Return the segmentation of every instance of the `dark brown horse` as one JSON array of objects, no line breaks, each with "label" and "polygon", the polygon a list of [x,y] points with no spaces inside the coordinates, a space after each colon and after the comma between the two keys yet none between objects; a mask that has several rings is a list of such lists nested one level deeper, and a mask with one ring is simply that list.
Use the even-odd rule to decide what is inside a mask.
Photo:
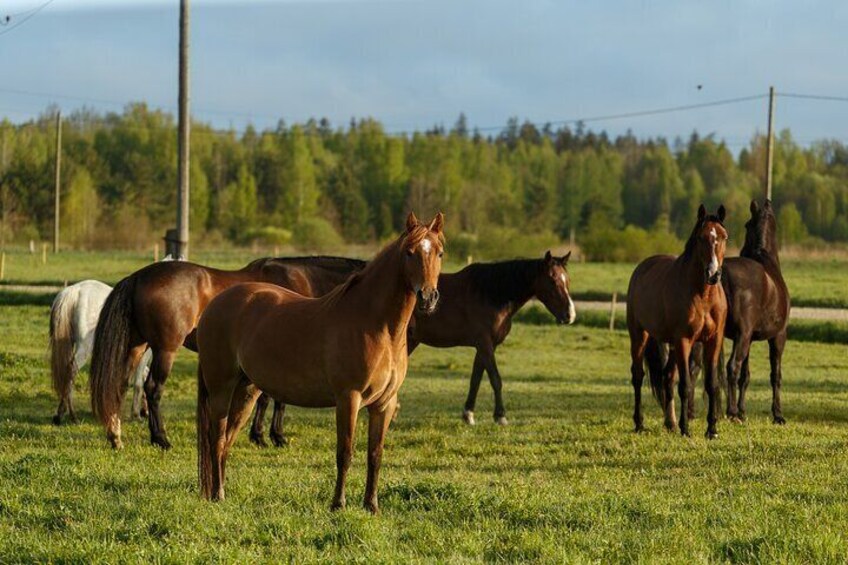
[{"label": "dark brown horse", "polygon": [[304,407],[335,407],[337,435],[337,479],[332,509],[345,507],[345,485],[353,448],[354,434],[359,408],[369,408],[368,468],[364,506],[373,513],[378,510],[377,483],[385,435],[397,404],[397,395],[407,372],[407,328],[417,301],[420,308],[432,312],[440,296],[437,287],[444,241],[442,233],[443,218],[440,213],[429,225],[422,224],[410,213],[405,233],[385,248],[363,269],[341,286],[321,298],[308,298],[274,285],[259,283],[241,284],[223,292],[208,305],[199,322],[197,336],[199,350],[197,426],[201,495],[217,500],[224,499],[225,466],[228,454],[261,389],[280,401]]},{"label": "dark brown horse", "polygon": [[[754,199],[750,207],[751,219],[745,224],[746,232],[744,244],[739,257],[726,258],[723,267],[722,284],[729,304],[724,336],[734,341],[734,347],[727,365],[727,416],[732,420],[744,420],[746,415],[745,396],[750,380],[748,361],[751,341],[768,340],[771,369],[772,403],[773,423],[784,424],[780,395],[782,377],[781,362],[787,334],[787,326],[790,309],[790,296],[781,272],[778,254],[776,219],[769,199],[761,208]],[[645,352],[653,380],[661,378],[651,357],[662,354],[649,345]],[[690,365],[702,363],[701,355],[693,350]]]},{"label": "dark brown horse", "polygon": [[[739,258],[730,258],[725,262],[726,277],[723,283],[728,297],[729,309],[725,336],[734,340],[734,346],[727,365],[727,414],[730,419],[745,419],[746,413],[745,395],[750,381],[748,359],[751,342],[768,340],[771,370],[770,377],[773,395],[772,404],[773,423],[784,424],[780,395],[782,377],[781,360],[787,337],[787,327],[790,310],[790,298],[787,286],[782,276],[778,254],[777,225],[770,199],[761,208],[754,199],[750,205],[751,219],[745,224],[746,232],[745,241]],[[738,403],[736,396],[738,386]]]},{"label": "dark brown horse", "polygon": [[689,356],[694,342],[704,342],[705,385],[709,399],[706,437],[711,439],[717,436],[718,387],[717,368],[727,314],[727,301],[721,284],[722,266],[726,245],[727,233],[723,225],[726,210],[720,205],[716,216],[707,215],[703,205],[699,208],[697,221],[681,256],[653,256],[639,264],[631,277],[628,293],[627,323],[631,342],[631,370],[634,393],[634,424],[637,432],[644,430],[641,403],[641,387],[644,377],[643,356],[649,337],[674,346],[674,363],[669,362],[660,396],[665,415],[665,426],[672,431],[675,426],[673,395],[674,369],[679,373],[679,393],[681,401],[679,424],[681,434],[689,435],[687,405],[693,404],[694,388],[690,375]]},{"label": "dark brown horse", "polygon": [[[548,251],[542,259],[522,259],[502,262],[472,264],[456,273],[439,275],[440,304],[435,313],[428,315],[417,313],[410,325],[408,348],[410,355],[419,344],[441,347],[468,346],[476,349],[469,391],[462,417],[469,424],[475,424],[474,409],[484,369],[488,375],[495,397],[494,419],[499,424],[507,424],[502,395],[502,382],[495,358],[495,350],[509,335],[513,315],[532,298],[538,298],[561,325],[574,323],[576,313],[570,295],[570,279],[566,267],[571,252],[562,257],[554,257]],[[282,430],[284,404],[275,403],[270,436],[276,445],[282,445],[285,441]],[[265,406],[258,406],[251,432],[251,440],[262,445],[261,428]]]},{"label": "dark brown horse", "polygon": [[151,443],[166,449],[170,447],[165,431],[159,404],[163,390],[177,352],[182,345],[196,352],[195,330],[198,319],[209,301],[225,289],[239,283],[257,281],[267,282],[290,288],[306,296],[324,295],[365,265],[362,261],[332,257],[301,257],[303,258],[259,259],[236,271],[219,270],[187,262],[166,262],[149,265],[120,281],[106,301],[101,312],[95,334],[90,383],[93,411],[107,428],[107,437],[114,448],[121,448],[120,411],[128,375],[148,347],[153,351],[151,371],[145,384]]}]

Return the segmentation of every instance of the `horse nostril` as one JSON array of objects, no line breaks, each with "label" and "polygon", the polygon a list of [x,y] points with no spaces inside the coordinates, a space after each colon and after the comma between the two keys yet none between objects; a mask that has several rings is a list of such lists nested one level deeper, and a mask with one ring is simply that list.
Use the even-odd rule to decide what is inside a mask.
[{"label": "horse nostril", "polygon": [[434,289],[433,294],[433,299],[432,299],[434,303],[438,301],[440,297],[440,293],[439,293],[438,289]]}]

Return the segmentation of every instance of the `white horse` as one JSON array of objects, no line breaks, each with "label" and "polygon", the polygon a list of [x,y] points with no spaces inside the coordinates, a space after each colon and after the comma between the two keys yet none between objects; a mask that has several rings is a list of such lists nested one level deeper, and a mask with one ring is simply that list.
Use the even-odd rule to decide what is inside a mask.
[{"label": "white horse", "polygon": [[[67,287],[56,296],[51,307],[50,333],[51,370],[53,387],[59,397],[57,412],[53,419],[54,424],[59,425],[66,410],[72,422],[77,420],[74,410],[72,399],[74,378],[78,372],[91,359],[95,330],[102,307],[112,288],[104,283],[94,280],[86,280]],[[152,352],[148,349],[134,372],[133,416],[140,417],[146,411],[144,391],[144,383],[148,373],[152,357]]]}]

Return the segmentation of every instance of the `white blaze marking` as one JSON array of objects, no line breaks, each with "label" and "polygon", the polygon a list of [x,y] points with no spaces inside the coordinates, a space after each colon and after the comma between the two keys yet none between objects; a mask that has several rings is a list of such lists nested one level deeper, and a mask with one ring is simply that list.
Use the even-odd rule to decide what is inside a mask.
[{"label": "white blaze marking", "polygon": [[565,273],[561,273],[560,277],[564,285],[568,282],[567,281]]},{"label": "white blaze marking", "polygon": [[568,323],[571,324],[576,320],[576,311],[575,306],[570,296],[570,294],[568,298],[569,304],[569,318]]},{"label": "white blaze marking", "polygon": [[421,247],[425,254],[429,253],[431,249],[431,244],[430,240],[424,238],[421,242]]},{"label": "white blaze marking", "polygon": [[717,234],[715,228],[711,228],[709,234],[711,238],[711,258],[710,263],[708,267],[708,273],[710,277],[714,276],[717,272],[719,268],[718,260],[715,251],[717,244]]}]

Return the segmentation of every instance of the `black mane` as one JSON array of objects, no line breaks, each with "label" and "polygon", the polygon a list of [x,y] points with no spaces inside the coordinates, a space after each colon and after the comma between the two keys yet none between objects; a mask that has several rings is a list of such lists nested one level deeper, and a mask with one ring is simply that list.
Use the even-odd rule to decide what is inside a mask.
[{"label": "black mane", "polygon": [[544,259],[517,259],[513,260],[491,263],[476,263],[468,266],[458,273],[467,273],[473,289],[491,304],[497,307],[501,307],[509,303],[529,299],[533,294],[533,284],[540,271],[544,266]]},{"label": "black mane", "polygon": [[303,256],[298,257],[261,258],[254,261],[249,264],[245,269],[253,269],[265,267],[266,265],[275,264],[305,266],[316,266],[325,269],[345,273],[355,270],[360,270],[365,267],[366,261],[356,259],[332,256]]},{"label": "black mane", "polygon": [[711,221],[723,226],[725,226],[718,216],[710,214],[704,217],[701,221],[697,222],[685,245],[684,251],[682,255],[683,260],[687,261],[692,258],[697,240],[697,235],[704,224]]}]

